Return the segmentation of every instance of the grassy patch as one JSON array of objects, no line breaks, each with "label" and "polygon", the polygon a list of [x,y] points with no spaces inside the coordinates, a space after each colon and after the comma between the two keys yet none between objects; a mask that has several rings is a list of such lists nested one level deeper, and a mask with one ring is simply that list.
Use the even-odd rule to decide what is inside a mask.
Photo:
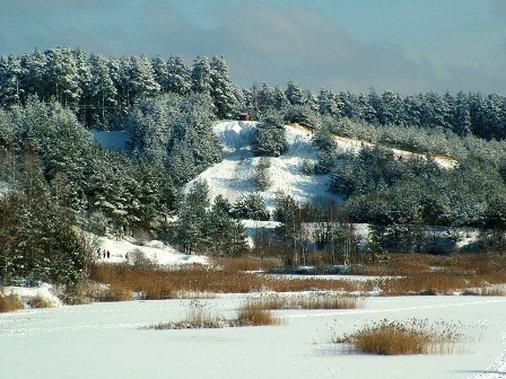
[{"label": "grassy patch", "polygon": [[155,324],[147,327],[147,329],[165,330],[190,329],[197,329],[220,328],[250,326],[277,325],[281,323],[280,319],[272,315],[270,311],[262,307],[258,302],[250,301],[246,301],[240,308],[236,319],[227,319],[211,312],[208,306],[198,300],[195,299],[190,302],[188,311],[184,319],[180,321]]},{"label": "grassy patch", "polygon": [[383,320],[364,327],[354,332],[335,339],[334,342],[347,344],[352,351],[369,354],[390,355],[421,354],[450,354],[456,352],[458,346],[463,343],[464,337],[456,325],[440,321],[440,322],[431,323],[427,320],[412,319],[408,322],[391,321]]},{"label": "grassy patch", "polygon": [[32,308],[49,308],[53,307],[53,305],[50,300],[49,300],[45,297],[39,294],[38,295],[28,300],[28,305]]},{"label": "grassy patch", "polygon": [[5,312],[10,312],[25,308],[24,307],[24,305],[20,298],[16,295],[11,294],[7,295],[6,295],[1,292],[0,293],[0,313]]},{"label": "grassy patch", "polygon": [[344,296],[330,293],[322,293],[324,294],[296,295],[284,296],[276,294],[259,297],[254,300],[265,309],[354,309],[362,307],[363,303],[363,299],[353,296]]},{"label": "grassy patch", "polygon": [[94,281],[111,285],[118,284],[135,292],[142,293],[145,299],[170,299],[179,298],[182,292],[213,293],[247,293],[267,290],[279,292],[293,292],[318,289],[318,290],[355,291],[362,289],[363,283],[355,283],[343,280],[307,279],[299,279],[277,278],[247,273],[239,271],[218,270],[196,266],[170,270],[166,270],[158,268],[145,268],[122,265],[95,265],[91,271],[91,276]]},{"label": "grassy patch", "polygon": [[271,311],[263,307],[262,303],[255,301],[248,301],[240,308],[238,316],[237,321],[240,326],[256,326],[273,325],[277,325],[281,323],[280,319],[272,315]]},{"label": "grassy patch", "polygon": [[96,300],[104,302],[128,301],[133,299],[133,291],[117,283],[112,285],[108,288],[101,292],[99,294]]},{"label": "grassy patch", "polygon": [[262,259],[260,258],[248,256],[243,256],[235,258],[215,257],[212,258],[213,262],[218,266],[228,271],[268,271],[273,270],[282,266],[282,261],[278,258],[273,258],[271,257]]}]

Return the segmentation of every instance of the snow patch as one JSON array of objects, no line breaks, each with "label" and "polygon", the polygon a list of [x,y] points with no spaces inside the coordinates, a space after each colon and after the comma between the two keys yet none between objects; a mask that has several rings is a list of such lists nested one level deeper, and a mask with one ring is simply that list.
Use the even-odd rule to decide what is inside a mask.
[{"label": "snow patch", "polygon": [[106,263],[127,263],[133,251],[138,250],[142,252],[152,263],[160,265],[171,266],[179,266],[189,264],[209,265],[208,258],[204,256],[183,254],[176,249],[157,240],[153,240],[140,245],[134,238],[126,237],[119,239],[115,239],[111,237],[98,237],[99,248],[95,255],[96,261]]}]

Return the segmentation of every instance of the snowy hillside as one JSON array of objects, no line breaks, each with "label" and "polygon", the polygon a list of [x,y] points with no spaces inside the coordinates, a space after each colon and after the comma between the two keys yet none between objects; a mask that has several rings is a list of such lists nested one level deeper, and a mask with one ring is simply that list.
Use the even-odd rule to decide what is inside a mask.
[{"label": "snowy hillside", "polygon": [[140,245],[132,238],[126,237],[119,239],[115,239],[107,237],[98,237],[98,241],[99,247],[96,256],[97,261],[108,263],[122,263],[131,260],[133,252],[137,250],[142,252],[146,258],[150,260],[154,264],[170,266],[179,266],[189,264],[193,264],[208,265],[207,257],[196,255],[188,255],[182,253],[170,246],[164,244],[163,242],[154,240]]},{"label": "snowy hillside", "polygon": [[314,164],[316,158],[316,152],[311,143],[311,134],[305,131],[290,127],[286,127],[286,136],[290,146],[287,153],[279,157],[270,158],[271,164],[268,169],[268,173],[271,184],[267,190],[259,192],[253,180],[257,166],[260,161],[260,157],[254,157],[251,151],[250,144],[254,132],[256,128],[256,122],[224,121],[214,125],[213,129],[223,145],[223,161],[207,169],[194,180],[205,179],[210,187],[210,193],[212,198],[220,194],[233,203],[241,196],[256,193],[262,195],[269,209],[273,209],[276,196],[279,192],[290,196],[301,202],[324,198],[337,198],[327,191],[330,179],[328,175],[305,175],[301,167],[305,158]]}]

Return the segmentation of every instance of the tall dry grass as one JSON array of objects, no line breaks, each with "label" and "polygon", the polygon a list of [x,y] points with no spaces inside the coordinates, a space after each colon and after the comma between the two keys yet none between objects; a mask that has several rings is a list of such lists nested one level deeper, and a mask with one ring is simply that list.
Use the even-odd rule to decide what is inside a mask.
[{"label": "tall dry grass", "polygon": [[267,309],[355,309],[363,306],[363,299],[355,296],[346,296],[329,293],[321,293],[323,294],[299,295],[290,295],[284,296],[276,294],[272,294],[254,298],[251,300],[258,304],[258,306]]},{"label": "tall dry grass", "polygon": [[123,265],[94,265],[90,272],[91,278],[98,282],[113,285],[118,284],[135,292],[142,293],[145,299],[171,299],[180,297],[181,292],[214,293],[246,293],[263,291],[290,292],[295,292],[314,289],[340,291],[356,291],[361,289],[363,284],[350,282],[345,280],[301,279],[276,278],[237,271],[217,270],[198,266],[169,270],[157,268],[146,268]]},{"label": "tall dry grass", "polygon": [[238,325],[243,326],[258,326],[273,325],[277,325],[281,323],[281,319],[273,315],[271,311],[267,309],[260,303],[256,301],[248,300],[243,305],[239,310],[237,319]]},{"label": "tall dry grass", "polygon": [[53,306],[52,302],[45,297],[39,294],[38,295],[30,299],[29,298],[28,305],[32,308],[49,308],[53,307]]},{"label": "tall dry grass", "polygon": [[364,327],[352,333],[336,339],[335,342],[345,343],[348,344],[352,351],[369,354],[390,355],[419,354],[450,354],[456,352],[458,346],[462,345],[464,337],[456,325],[442,321],[431,323],[427,320],[412,319],[408,322],[391,321],[383,320]]},{"label": "tall dry grass", "polygon": [[20,298],[16,295],[11,294],[7,295],[0,291],[0,313],[6,312],[10,312],[25,308],[24,307],[24,305]]}]

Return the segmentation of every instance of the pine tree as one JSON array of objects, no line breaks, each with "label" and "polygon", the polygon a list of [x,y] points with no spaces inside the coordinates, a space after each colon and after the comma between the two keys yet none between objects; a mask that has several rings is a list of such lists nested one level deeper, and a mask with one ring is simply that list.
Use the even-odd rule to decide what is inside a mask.
[{"label": "pine tree", "polygon": [[231,118],[238,106],[238,102],[235,96],[235,88],[229,77],[227,65],[224,57],[213,57],[210,65],[211,71],[211,96],[217,111],[217,116],[220,118]]},{"label": "pine tree", "polygon": [[101,121],[104,122],[108,112],[105,110],[110,107],[114,107],[117,103],[116,99],[117,91],[114,84],[107,61],[103,56],[95,54],[90,55],[90,64],[92,77],[90,85],[90,97],[91,103],[98,107],[101,112]]},{"label": "pine tree", "polygon": [[128,78],[131,99],[144,99],[149,97],[153,97],[160,92],[160,86],[155,79],[153,69],[149,60],[143,55],[136,57],[130,57],[130,72]]},{"label": "pine tree", "polygon": [[82,92],[79,81],[79,68],[73,51],[68,47],[57,47],[46,52],[47,60],[47,72],[48,86],[51,96],[53,96],[62,104],[66,107],[75,108],[79,101]]},{"label": "pine tree", "polygon": [[175,240],[181,247],[185,253],[192,253],[205,248],[207,243],[206,238],[205,227],[207,223],[207,209],[209,205],[209,190],[206,181],[197,181],[192,184],[179,208],[178,215],[178,219],[175,226]]},{"label": "pine tree", "polygon": [[160,86],[162,92],[164,93],[169,91],[168,86],[168,80],[169,72],[168,68],[167,63],[162,57],[157,57],[152,60],[152,64],[154,77],[156,81]]},{"label": "pine tree", "polygon": [[181,56],[173,55],[169,59],[167,63],[167,91],[173,92],[181,95],[185,95],[189,93],[191,84],[191,79],[189,70],[186,67]]},{"label": "pine tree", "polygon": [[306,105],[306,101],[304,93],[302,88],[301,88],[299,84],[292,80],[290,80],[287,84],[287,89],[286,87],[285,94],[287,99],[290,104],[296,106],[301,106]]},{"label": "pine tree", "polygon": [[194,61],[191,72],[191,90],[198,93],[206,94],[210,96],[212,86],[211,75],[211,69],[207,58],[205,57],[197,56]]},{"label": "pine tree", "polygon": [[24,94],[24,90],[21,86],[21,79],[23,76],[25,71],[18,57],[10,56],[6,59],[0,56],[0,106],[4,106],[19,105]]},{"label": "pine tree", "polygon": [[282,120],[277,116],[273,115],[269,115],[264,118],[261,123],[257,124],[257,129],[253,137],[252,144],[252,150],[255,155],[266,156],[279,156],[287,152],[289,147],[286,138],[284,124]]}]

